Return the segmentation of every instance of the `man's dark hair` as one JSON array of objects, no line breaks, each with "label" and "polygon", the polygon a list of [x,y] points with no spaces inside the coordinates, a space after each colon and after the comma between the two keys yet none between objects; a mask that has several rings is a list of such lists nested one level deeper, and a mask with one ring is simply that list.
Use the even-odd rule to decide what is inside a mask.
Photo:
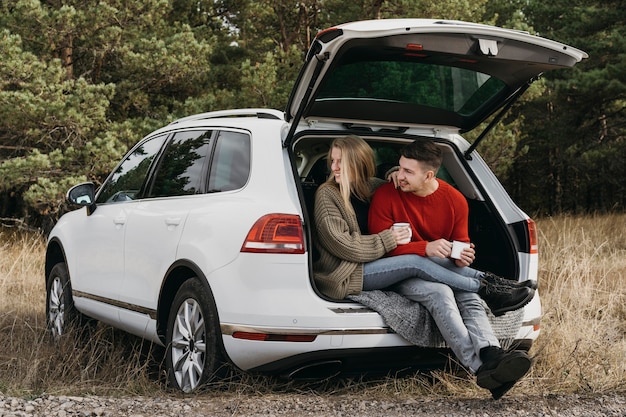
[{"label": "man's dark hair", "polygon": [[417,160],[430,168],[436,173],[441,165],[443,158],[443,153],[440,147],[431,141],[423,140],[417,140],[401,148],[400,154],[406,158]]}]

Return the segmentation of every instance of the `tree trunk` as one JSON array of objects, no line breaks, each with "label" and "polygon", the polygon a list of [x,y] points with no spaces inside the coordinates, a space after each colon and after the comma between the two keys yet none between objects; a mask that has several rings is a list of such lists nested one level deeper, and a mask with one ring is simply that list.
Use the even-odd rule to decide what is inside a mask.
[{"label": "tree trunk", "polygon": [[73,36],[69,34],[60,50],[60,57],[63,67],[66,71],[66,79],[71,81],[74,77],[73,68]]}]

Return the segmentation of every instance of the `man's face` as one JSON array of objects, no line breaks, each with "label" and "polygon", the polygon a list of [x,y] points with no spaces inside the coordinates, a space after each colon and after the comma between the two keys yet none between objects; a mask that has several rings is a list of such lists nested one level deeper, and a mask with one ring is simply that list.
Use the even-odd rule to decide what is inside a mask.
[{"label": "man's face", "polygon": [[429,184],[434,175],[433,171],[425,168],[423,164],[414,159],[411,159],[401,156],[399,162],[398,180],[400,188],[403,192],[410,192],[418,195],[422,195],[430,189]]}]

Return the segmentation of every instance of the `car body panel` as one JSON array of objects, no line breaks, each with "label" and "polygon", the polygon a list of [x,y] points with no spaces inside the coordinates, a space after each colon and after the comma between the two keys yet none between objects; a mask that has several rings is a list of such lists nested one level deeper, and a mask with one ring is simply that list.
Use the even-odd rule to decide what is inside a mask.
[{"label": "car body panel", "polygon": [[98,294],[105,298],[116,299],[120,290],[123,278],[124,252],[124,240],[129,209],[128,205],[110,205],[101,207],[89,217],[84,209],[77,212],[70,213],[68,218],[63,218],[61,222],[67,225],[69,235],[64,236],[61,240],[65,246],[65,250],[68,255],[68,266],[74,291]]},{"label": "car body panel", "polygon": [[127,223],[127,231],[124,243],[124,259],[123,280],[118,298],[121,303],[144,307],[155,310],[163,278],[172,264],[176,261],[176,255],[179,242],[184,229],[188,213],[197,203],[198,196],[181,196],[169,198],[162,198],[139,200],[134,204]]}]

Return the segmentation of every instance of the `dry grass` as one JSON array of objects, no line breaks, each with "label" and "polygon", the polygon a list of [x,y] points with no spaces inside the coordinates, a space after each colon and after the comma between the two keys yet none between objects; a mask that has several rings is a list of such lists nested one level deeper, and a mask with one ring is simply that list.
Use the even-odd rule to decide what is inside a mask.
[{"label": "dry grass", "polygon": [[537,362],[530,379],[539,390],[572,392],[579,391],[606,392],[626,389],[626,290],[624,279],[626,275],[626,214],[579,217],[561,217],[543,220],[538,223],[540,234],[540,288],[544,312],[542,323],[543,333],[535,347]]},{"label": "dry grass", "polygon": [[45,239],[37,234],[16,232],[0,228],[0,337],[3,346],[0,352],[0,393],[20,395],[30,395],[43,392],[52,393],[110,393],[137,394],[153,392],[159,389],[159,377],[155,373],[156,366],[148,359],[151,347],[135,338],[106,326],[99,326],[91,336],[70,338],[57,345],[50,343],[45,330],[45,296],[44,267]]},{"label": "dry grass", "polygon": [[[626,275],[626,213],[580,217],[561,216],[539,220],[540,244],[540,290],[544,311],[541,336],[531,351],[536,360],[533,370],[518,386],[514,392],[539,394],[625,391],[626,387],[626,293],[623,279]],[[166,390],[158,362],[163,353],[133,337],[100,325],[89,338],[71,337],[59,346],[50,344],[45,333],[45,294],[43,272],[45,241],[41,236],[0,229],[0,336],[3,346],[0,352],[0,394],[27,396],[40,394],[163,395]],[[429,395],[457,397],[485,396],[467,375],[439,371],[431,374],[371,381],[342,379],[309,384],[279,382],[269,378],[238,376],[207,388],[235,395],[246,394],[310,391],[323,394],[360,392],[373,397]],[[179,395],[168,390],[168,395]]]}]

